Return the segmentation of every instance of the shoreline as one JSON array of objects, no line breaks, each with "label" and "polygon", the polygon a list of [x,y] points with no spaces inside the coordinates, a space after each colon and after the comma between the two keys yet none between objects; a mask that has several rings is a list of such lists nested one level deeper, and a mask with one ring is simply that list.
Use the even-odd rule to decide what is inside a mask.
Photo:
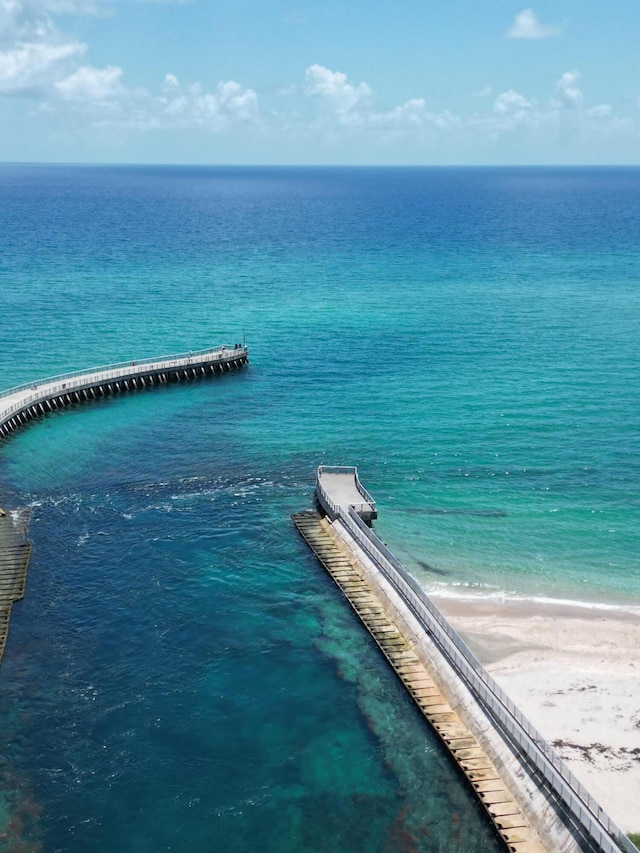
[{"label": "shoreline", "polygon": [[450,596],[431,593],[431,597],[491,674],[545,738],[554,746],[570,768],[614,821],[627,833],[640,831],[640,704],[638,685],[640,677],[640,619],[632,608],[530,599],[494,599]]}]

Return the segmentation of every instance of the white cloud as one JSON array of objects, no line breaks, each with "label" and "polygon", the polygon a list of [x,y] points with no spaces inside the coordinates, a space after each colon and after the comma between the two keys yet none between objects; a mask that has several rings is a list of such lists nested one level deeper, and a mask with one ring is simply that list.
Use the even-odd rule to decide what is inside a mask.
[{"label": "white cloud", "polygon": [[59,44],[35,43],[22,43],[13,49],[0,52],[0,93],[23,94],[44,89],[59,69],[63,67],[69,59],[83,55],[86,46],[76,43]]},{"label": "white cloud", "polygon": [[36,42],[53,41],[59,38],[55,27],[46,12],[21,0],[0,0],[0,45],[3,49],[14,48],[22,44]]},{"label": "white cloud", "polygon": [[503,92],[494,100],[492,115],[478,114],[465,120],[465,126],[494,140],[509,134],[528,134],[530,141],[535,139],[543,146],[551,140],[574,139],[586,144],[599,138],[636,132],[631,121],[617,116],[609,104],[599,104],[585,109],[583,92],[576,85],[580,75],[576,70],[565,72],[557,81],[551,96],[544,104],[526,97],[513,89]]},{"label": "white cloud", "polygon": [[423,98],[412,99],[387,111],[375,110],[372,89],[365,81],[356,85],[349,82],[347,75],[342,72],[335,72],[323,66],[316,64],[307,68],[305,74],[306,82],[305,95],[318,100],[321,106],[320,113],[313,126],[316,130],[321,129],[332,139],[336,139],[336,133],[349,130],[383,129],[396,131],[422,127],[433,122],[435,118],[426,109],[426,102]]},{"label": "white cloud", "polygon": [[85,116],[87,127],[92,125],[142,129],[199,126],[216,132],[259,123],[258,99],[256,92],[232,80],[221,81],[211,93],[198,84],[183,88],[174,74],[167,74],[158,93],[126,87],[122,82],[123,70],[115,65],[98,68],[82,61],[88,50],[87,46],[59,30],[48,14],[48,9],[77,13],[93,12],[96,8],[91,0],[0,0],[0,95],[39,97],[41,111],[69,110],[78,122]]},{"label": "white cloud", "polygon": [[428,115],[426,108],[426,103],[424,99],[412,99],[404,104],[393,109],[385,113],[378,113],[372,112],[370,117],[372,125],[392,127],[395,128],[418,127],[423,126]]},{"label": "white cloud", "polygon": [[497,97],[494,103],[494,112],[504,115],[521,115],[533,109],[533,104],[522,95],[514,90],[508,90]]},{"label": "white cloud", "polygon": [[220,109],[225,111],[241,121],[250,121],[256,116],[257,102],[257,94],[252,89],[245,89],[238,83],[234,81],[228,81],[218,83],[218,102]]},{"label": "white cloud", "polygon": [[580,73],[574,70],[564,73],[557,82],[553,99],[552,100],[552,106],[559,108],[564,108],[570,109],[582,107],[583,102],[583,95],[576,84],[580,77]]},{"label": "white cloud", "polygon": [[117,97],[124,91],[120,79],[123,71],[119,68],[110,66],[102,70],[87,66],[81,66],[72,74],[55,84],[62,97],[68,100],[97,101],[106,101]]},{"label": "white cloud", "polygon": [[532,9],[526,9],[517,15],[512,26],[506,34],[506,38],[517,39],[542,39],[559,35],[562,29],[557,26],[550,26],[541,24]]},{"label": "white cloud", "polygon": [[196,126],[204,127],[215,132],[231,129],[238,126],[253,124],[257,126],[260,122],[257,94],[254,90],[247,88],[235,81],[219,81],[215,92],[206,92],[198,82],[186,88],[181,86],[178,79],[174,74],[168,73],[165,77],[161,94],[144,106],[150,126],[157,127],[177,126],[181,127]]},{"label": "white cloud", "polygon": [[610,105],[606,104],[600,104],[586,110],[586,115],[591,118],[598,118],[605,119],[609,118],[613,116],[613,111]]},{"label": "white cloud", "polygon": [[341,115],[345,116],[356,108],[366,106],[372,94],[370,87],[364,82],[356,86],[348,82],[347,75],[341,72],[334,72],[318,64],[314,64],[306,69],[305,75],[306,79],[306,94],[319,96],[330,109]]},{"label": "white cloud", "polygon": [[491,113],[477,115],[468,119],[467,125],[477,131],[486,133],[489,137],[494,139],[506,133],[510,133],[523,129],[533,130],[539,127],[545,120],[544,112],[540,110],[535,101],[527,99],[523,94],[511,89],[499,94],[495,99]]},{"label": "white cloud", "polygon": [[[436,113],[428,110],[425,99],[416,98],[385,111],[376,108],[373,90],[367,83],[353,84],[343,72],[335,72],[318,64],[307,68],[305,94],[312,100],[319,101],[319,112],[306,128],[298,124],[298,132],[311,131],[333,144],[349,137],[360,139],[374,131],[378,133],[381,141],[413,140],[428,143],[438,140],[445,145],[464,140],[497,140],[505,136],[516,135],[542,146],[547,145],[550,140],[578,137],[585,141],[591,136],[630,131],[629,123],[617,118],[609,105],[601,104],[585,109],[583,93],[578,86],[579,75],[578,71],[568,71],[561,75],[546,101],[539,101],[513,89],[504,90],[493,99],[491,109],[464,116],[445,110]],[[481,92],[486,97],[490,90]]]},{"label": "white cloud", "polygon": [[[403,103],[380,107],[368,82],[352,82],[346,73],[313,63],[305,71],[303,88],[298,83],[280,87],[276,93],[289,96],[282,111],[262,114],[257,91],[232,79],[204,86],[198,83],[184,84],[170,72],[153,92],[124,86],[124,70],[116,65],[94,68],[87,59],[88,45],[59,29],[51,18],[55,11],[91,15],[104,0],[0,0],[0,96],[39,98],[41,111],[73,117],[75,129],[95,127],[138,132],[196,128],[212,133],[265,133],[273,138],[317,138],[337,142],[349,138],[360,143],[373,136],[382,143],[430,143],[435,140],[446,146],[457,141],[495,140],[506,135],[520,134],[523,140],[559,138],[595,138],[636,130],[632,122],[618,118],[609,104],[586,105],[577,70],[562,73],[545,98],[538,94],[538,98],[507,88],[494,97],[488,85],[473,94],[489,101],[477,101],[478,112],[461,116],[447,109],[431,112],[424,97],[414,97]],[[520,13],[508,34],[509,38],[541,38],[558,33],[558,29],[541,25],[530,8]]]},{"label": "white cloud", "polygon": [[58,31],[48,15],[43,11],[20,0],[0,0],[0,93],[12,95],[31,95],[42,94],[49,90],[53,82],[66,74],[86,51],[86,45]]}]

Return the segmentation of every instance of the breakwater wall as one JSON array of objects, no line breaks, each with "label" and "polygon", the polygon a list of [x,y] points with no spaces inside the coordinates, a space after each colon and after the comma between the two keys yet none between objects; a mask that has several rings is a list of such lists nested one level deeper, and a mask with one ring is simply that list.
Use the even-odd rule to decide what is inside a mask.
[{"label": "breakwater wall", "polygon": [[75,371],[20,385],[0,393],[0,438],[5,438],[17,429],[30,421],[67,406],[99,398],[173,382],[181,382],[224,373],[240,368],[248,362],[248,347],[237,344],[231,347],[223,346],[177,355],[117,363],[82,371]]}]

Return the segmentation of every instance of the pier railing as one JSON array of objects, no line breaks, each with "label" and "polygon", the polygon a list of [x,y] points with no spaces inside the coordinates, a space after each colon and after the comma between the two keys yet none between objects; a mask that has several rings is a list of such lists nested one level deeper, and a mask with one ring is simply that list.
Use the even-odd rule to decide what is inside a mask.
[{"label": "pier railing", "polygon": [[[148,358],[106,365],[88,370],[73,371],[19,385],[0,392],[0,424],[27,407],[58,395],[66,395],[72,392],[115,381],[125,381],[166,371],[170,372],[232,362],[237,359],[246,359],[248,352],[246,345],[234,348],[220,346],[213,348],[157,358]],[[2,400],[7,400],[14,396],[16,401],[3,404]]]},{"label": "pier railing", "polygon": [[239,357],[248,352],[246,345],[235,350],[225,346],[218,347],[163,357],[155,357],[109,364],[100,366],[87,371],[86,369],[67,372],[38,380],[21,384],[0,392],[0,398],[11,396],[22,391],[60,382],[78,377],[86,377],[88,373],[93,374],[110,374],[107,378],[117,378],[125,372],[130,373],[133,368],[140,368],[140,372],[144,372],[145,367],[152,364],[171,366],[190,366],[195,359],[200,363],[204,361],[212,361],[233,354]]},{"label": "pier railing", "polygon": [[353,537],[409,606],[414,615],[473,693],[516,747],[523,753],[560,802],[564,804],[575,824],[603,853],[637,853],[637,849],[573,774],[558,754],[521,712],[491,676],[404,565],[400,562],[351,507],[348,512],[338,509],[339,516]]}]

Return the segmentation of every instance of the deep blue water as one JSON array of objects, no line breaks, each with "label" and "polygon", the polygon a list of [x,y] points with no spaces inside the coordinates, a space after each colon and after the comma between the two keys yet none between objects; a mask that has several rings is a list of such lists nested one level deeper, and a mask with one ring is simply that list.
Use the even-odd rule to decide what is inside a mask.
[{"label": "deep blue water", "polygon": [[280,169],[0,166],[0,373],[3,387],[70,369],[248,339],[249,369],[215,380],[165,388],[66,410],[29,427],[0,447],[0,505],[31,504],[33,553],[25,602],[16,606],[0,678],[0,712],[5,738],[0,778],[13,848],[52,851],[485,851],[498,849],[475,804],[368,638],[291,526],[290,513],[310,506],[317,464],[356,464],[380,508],[376,529],[428,588],[443,592],[604,602],[631,609],[640,606],[638,383],[640,310],[640,169]]}]

